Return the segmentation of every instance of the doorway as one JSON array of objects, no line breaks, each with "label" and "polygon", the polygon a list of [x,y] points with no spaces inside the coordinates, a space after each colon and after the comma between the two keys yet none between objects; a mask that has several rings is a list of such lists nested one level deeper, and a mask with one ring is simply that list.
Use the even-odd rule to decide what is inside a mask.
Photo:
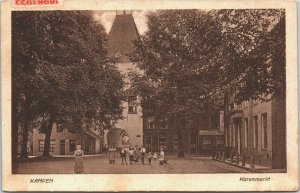
[{"label": "doorway", "polygon": [[60,155],[65,155],[65,140],[60,140]]},{"label": "doorway", "polygon": [[145,147],[147,151],[148,153],[148,151],[152,152],[152,139],[151,135],[146,135],[145,138]]},{"label": "doorway", "polygon": [[196,149],[197,145],[197,135],[195,133],[191,133],[190,136],[190,153],[197,153],[197,147]]},{"label": "doorway", "polygon": [[242,125],[242,120],[239,118],[235,120],[235,129],[236,127],[235,132],[236,132],[235,134],[236,138],[235,142],[236,140],[237,153],[240,154],[241,154],[242,142],[242,131],[241,133]]}]

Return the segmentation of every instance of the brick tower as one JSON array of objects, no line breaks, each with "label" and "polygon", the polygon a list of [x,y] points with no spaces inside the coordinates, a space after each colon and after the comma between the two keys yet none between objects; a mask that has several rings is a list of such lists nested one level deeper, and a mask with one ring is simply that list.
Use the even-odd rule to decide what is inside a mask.
[{"label": "brick tower", "polygon": [[[132,11],[117,11],[116,16],[111,29],[108,36],[109,40],[109,55],[116,58],[117,62],[117,66],[120,72],[124,75],[125,81],[127,85],[126,88],[128,88],[130,84],[128,77],[128,73],[130,68],[134,67],[134,64],[129,60],[129,56],[133,51],[134,46],[133,41],[137,39],[139,35],[137,28],[132,15]],[[127,101],[124,101],[122,105],[124,109],[123,110],[123,115],[126,119],[119,120],[116,126],[119,129],[125,130],[125,132],[129,137],[129,145],[132,146],[139,145],[137,146],[142,146],[143,142],[143,122],[142,118],[141,107],[137,105],[138,96],[128,96]],[[122,139],[122,135],[120,139]],[[114,130],[117,131],[117,129]]]}]

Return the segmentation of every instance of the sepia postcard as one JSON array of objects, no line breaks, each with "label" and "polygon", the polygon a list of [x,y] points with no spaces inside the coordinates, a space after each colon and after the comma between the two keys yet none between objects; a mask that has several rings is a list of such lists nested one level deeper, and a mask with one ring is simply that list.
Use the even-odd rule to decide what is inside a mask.
[{"label": "sepia postcard", "polygon": [[2,0],[1,5],[1,88],[2,142],[2,190],[7,191],[297,191],[299,186],[298,169],[298,106],[297,23],[296,2],[287,0],[218,0],[159,0],[155,1],[145,0]]}]

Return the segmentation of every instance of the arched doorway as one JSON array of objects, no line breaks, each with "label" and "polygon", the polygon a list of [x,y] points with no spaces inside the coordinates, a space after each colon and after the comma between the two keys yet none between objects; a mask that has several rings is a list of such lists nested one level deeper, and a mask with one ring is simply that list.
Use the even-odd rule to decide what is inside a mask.
[{"label": "arched doorway", "polygon": [[129,142],[130,138],[128,134],[124,129],[119,128],[115,128],[111,130],[107,133],[107,135],[108,145],[111,146],[118,147],[129,148]]}]

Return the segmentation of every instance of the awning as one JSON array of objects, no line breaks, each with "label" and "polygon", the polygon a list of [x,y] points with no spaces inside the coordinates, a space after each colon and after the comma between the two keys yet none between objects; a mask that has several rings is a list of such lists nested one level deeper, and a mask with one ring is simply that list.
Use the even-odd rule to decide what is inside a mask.
[{"label": "awning", "polygon": [[235,113],[230,116],[230,118],[233,118],[231,119],[236,118],[242,118],[243,117],[243,113],[241,112],[237,112],[239,113]]},{"label": "awning", "polygon": [[224,135],[224,132],[223,132],[219,130],[199,130],[198,135]]}]

